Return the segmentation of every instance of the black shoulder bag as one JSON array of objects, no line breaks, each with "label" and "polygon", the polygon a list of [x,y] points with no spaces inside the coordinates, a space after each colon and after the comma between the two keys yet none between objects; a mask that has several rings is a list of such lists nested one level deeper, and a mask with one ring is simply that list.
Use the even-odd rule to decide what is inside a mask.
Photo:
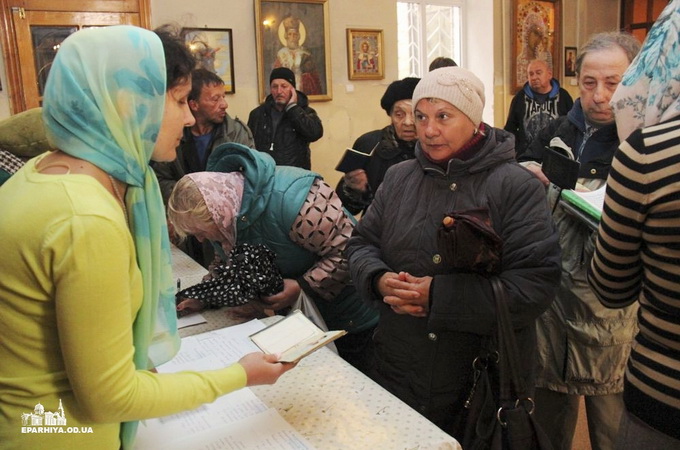
[{"label": "black shoulder bag", "polygon": [[[465,405],[466,410],[462,445],[465,450],[505,449],[514,450],[552,450],[552,446],[548,438],[538,425],[533,415],[534,403],[520,375],[519,361],[520,357],[517,346],[507,304],[505,288],[498,277],[493,276],[489,278],[495,299],[497,322],[497,351],[488,350],[473,361],[474,383]],[[500,386],[498,400],[494,399],[492,384],[496,379]]]}]

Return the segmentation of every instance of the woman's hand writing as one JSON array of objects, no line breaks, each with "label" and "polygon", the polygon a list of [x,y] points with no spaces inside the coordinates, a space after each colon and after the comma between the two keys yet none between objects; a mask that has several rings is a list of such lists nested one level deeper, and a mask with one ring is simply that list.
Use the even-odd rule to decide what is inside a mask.
[{"label": "woman's hand writing", "polygon": [[199,300],[190,298],[185,298],[187,299],[183,299],[177,304],[176,309],[181,316],[186,315],[203,310],[204,306]]}]

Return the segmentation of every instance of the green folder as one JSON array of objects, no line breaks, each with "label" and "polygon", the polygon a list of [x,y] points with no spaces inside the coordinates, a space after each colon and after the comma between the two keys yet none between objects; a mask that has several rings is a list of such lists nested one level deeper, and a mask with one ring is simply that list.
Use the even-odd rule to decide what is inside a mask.
[{"label": "green folder", "polygon": [[[599,191],[584,192],[580,192],[564,189],[561,194],[563,200],[574,207],[579,211],[584,213],[593,219],[599,222],[602,212],[602,206],[600,202],[600,198],[593,194]],[[603,195],[604,191],[601,192]]]}]

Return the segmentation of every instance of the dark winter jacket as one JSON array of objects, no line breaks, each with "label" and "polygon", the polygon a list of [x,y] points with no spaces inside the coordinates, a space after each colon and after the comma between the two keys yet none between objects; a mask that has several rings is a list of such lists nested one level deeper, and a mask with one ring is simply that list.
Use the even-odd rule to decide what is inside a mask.
[{"label": "dark winter jacket", "polygon": [[364,134],[357,139],[353,145],[353,149],[369,154],[375,148],[373,153],[365,170],[368,178],[368,189],[365,193],[345,187],[344,178],[341,178],[336,188],[336,192],[349,212],[356,215],[364,211],[370,204],[376,191],[382,182],[388,168],[400,162],[414,158],[415,141],[408,142],[398,139],[393,125],[389,125],[381,130],[375,130]]},{"label": "dark winter jacket", "polygon": [[[552,302],[559,278],[559,254],[558,237],[548,210],[543,186],[534,176],[515,162],[512,134],[488,126],[488,135],[481,149],[467,161],[452,159],[446,172],[426,159],[418,143],[415,150],[415,159],[398,164],[389,169],[370,207],[356,227],[347,249],[353,281],[365,300],[377,305],[380,311],[380,320],[374,338],[379,383],[446,431],[451,432],[455,414],[460,412],[472,383],[472,361],[479,354],[482,343],[492,332],[496,319],[491,285],[483,275],[453,270],[443,262],[437,242],[437,232],[445,213],[480,207],[488,208],[493,227],[503,241],[500,277],[508,293],[509,307],[523,357],[521,364],[527,382],[531,383],[535,356],[535,320]],[[396,272],[405,271],[417,277],[432,276],[429,315],[423,318],[394,313],[373,288],[377,277],[386,271]]]},{"label": "dark winter jacket", "polygon": [[267,96],[264,103],[251,111],[247,124],[253,133],[255,141],[255,148],[270,155],[275,161],[277,165],[285,165],[298,167],[309,170],[311,169],[310,143],[319,140],[323,135],[323,129],[321,121],[314,109],[308,106],[308,97],[303,93],[297,90],[298,102],[287,106],[277,127],[274,129],[272,119],[272,110],[276,107],[272,95]]},{"label": "dark winter jacket", "polygon": [[[276,166],[271,157],[236,144],[226,144],[215,149],[208,162],[208,170],[223,172],[239,171],[244,174],[245,183],[240,210],[236,219],[237,229],[236,233],[237,243],[264,244],[276,254],[275,263],[279,268],[284,278],[296,279],[304,291],[313,299],[326,323],[330,329],[343,329],[351,333],[367,330],[375,325],[377,318],[375,310],[362,302],[351,284],[344,249],[354,221],[342,207],[340,201],[333,195],[324,199],[320,204],[309,204],[309,195],[321,178],[319,174],[294,167]],[[220,245],[215,245],[217,253],[226,258]],[[328,193],[333,194],[332,188],[324,183]]]},{"label": "dark winter jacket", "polygon": [[567,115],[552,122],[540,132],[524,154],[518,157],[518,161],[522,162],[535,161],[542,164],[545,148],[550,146],[551,140],[556,137],[562,140],[572,151],[581,164],[579,171],[579,177],[601,179],[606,181],[613,156],[618,147],[619,143],[616,124],[606,125],[593,132],[591,136],[584,140],[586,129],[585,118],[579,98]]},{"label": "dark winter jacket", "polygon": [[527,81],[524,86],[514,97],[511,103],[506,123],[504,129],[515,135],[515,144],[516,156],[520,157],[526,150],[538,133],[552,121],[561,116],[565,116],[571,109],[574,101],[567,91],[560,87],[556,79],[551,80],[552,89],[547,95],[539,100],[536,93],[531,89]]},{"label": "dark winter jacket", "polygon": [[[622,392],[625,368],[632,342],[637,331],[637,304],[625,308],[613,309],[606,308],[599,302],[587,282],[587,273],[594,251],[596,231],[558,204],[552,216],[560,234],[562,277],[556,300],[540,318],[537,324],[539,359],[536,386],[559,392],[580,395],[604,395]],[[578,182],[590,189],[598,189],[606,181],[614,154],[618,148],[619,140],[615,123],[602,127],[587,137],[585,119],[579,99],[566,118],[561,118],[542,131],[524,158],[535,157],[534,161],[541,162],[541,145],[548,145],[552,139],[560,139],[581,163]],[[553,184],[548,191],[548,202],[551,206],[558,201],[559,191]]]}]

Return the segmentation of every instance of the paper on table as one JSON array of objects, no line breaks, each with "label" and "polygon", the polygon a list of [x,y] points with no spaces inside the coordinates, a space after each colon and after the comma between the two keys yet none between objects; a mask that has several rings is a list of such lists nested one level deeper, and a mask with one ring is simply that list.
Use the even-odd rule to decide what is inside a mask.
[{"label": "paper on table", "polygon": [[[170,442],[161,447],[165,450],[203,450],[226,449],[265,449],[298,450],[311,449],[315,448],[278,414],[276,410],[270,408],[259,413],[230,424],[213,428],[197,436],[190,436]],[[157,445],[149,448],[162,448]],[[141,450],[141,446],[136,449]]]},{"label": "paper on table", "polygon": [[248,353],[260,351],[249,339],[249,335],[266,327],[263,323],[256,319],[246,323],[189,337],[183,338],[179,353],[170,361],[156,368],[160,373],[169,373],[187,370],[210,370],[222,368],[237,361],[243,356]]},{"label": "paper on table", "polygon": [[146,420],[141,423],[138,430],[136,440],[136,449],[142,449],[168,448],[166,447],[175,441],[189,437],[197,440],[209,430],[231,424],[260,413],[269,409],[250,389],[244,388],[221,397],[210,404],[205,404],[194,410],[183,412],[169,416]]},{"label": "paper on table", "polygon": [[187,327],[204,323],[207,323],[207,320],[199,313],[193,313],[188,315],[177,318],[177,325],[178,329],[186,328]]},{"label": "paper on table", "polygon": [[[174,449],[181,450],[249,448],[312,449],[311,445],[273,409],[269,408],[247,387],[221,397],[212,403],[203,405],[197,409],[159,418],[144,421],[139,427],[135,446],[136,450]],[[160,373],[170,373],[185,370],[199,371],[222,368],[236,361],[248,353],[260,350],[249,340],[249,335],[264,328],[264,324],[257,319],[243,324],[184,338],[180,350],[173,360],[158,367]]]}]

